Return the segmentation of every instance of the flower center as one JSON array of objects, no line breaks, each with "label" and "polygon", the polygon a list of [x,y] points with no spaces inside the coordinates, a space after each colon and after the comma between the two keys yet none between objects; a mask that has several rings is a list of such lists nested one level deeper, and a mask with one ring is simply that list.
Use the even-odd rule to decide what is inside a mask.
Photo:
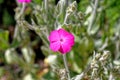
[{"label": "flower center", "polygon": [[61,37],[60,42],[63,42],[63,39]]}]

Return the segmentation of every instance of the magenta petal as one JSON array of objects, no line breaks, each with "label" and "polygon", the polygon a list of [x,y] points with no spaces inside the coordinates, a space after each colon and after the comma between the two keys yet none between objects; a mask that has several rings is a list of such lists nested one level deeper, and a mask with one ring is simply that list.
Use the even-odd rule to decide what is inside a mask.
[{"label": "magenta petal", "polygon": [[65,54],[71,50],[71,45],[70,47],[67,43],[63,43],[65,44],[62,44],[59,50],[62,54]]},{"label": "magenta petal", "polygon": [[74,40],[67,39],[66,41],[68,45],[69,43],[69,46],[73,46],[74,44]]},{"label": "magenta petal", "polygon": [[73,46],[74,44],[74,36],[70,33],[64,30],[65,29],[61,29],[57,32],[59,32],[61,38],[65,39],[65,43],[66,41],[69,45]]},{"label": "magenta petal", "polygon": [[57,30],[55,30],[51,32],[49,38],[50,42],[58,41],[59,39],[59,35]]},{"label": "magenta petal", "polygon": [[58,51],[60,47],[60,42],[58,41],[56,42],[50,43],[50,46],[51,50],[56,51]]},{"label": "magenta petal", "polygon": [[30,3],[32,1],[30,0],[18,0],[18,2],[22,3],[26,2],[24,3]]},{"label": "magenta petal", "polygon": [[62,46],[60,46],[59,51],[63,54],[65,54],[63,50]]},{"label": "magenta petal", "polygon": [[66,41],[69,45],[73,46],[74,44],[74,36],[72,34],[68,34],[70,35],[66,36]]},{"label": "magenta petal", "polygon": [[60,37],[64,37],[70,34],[68,33],[70,32],[68,32],[63,29],[59,29],[58,32],[60,35]]}]

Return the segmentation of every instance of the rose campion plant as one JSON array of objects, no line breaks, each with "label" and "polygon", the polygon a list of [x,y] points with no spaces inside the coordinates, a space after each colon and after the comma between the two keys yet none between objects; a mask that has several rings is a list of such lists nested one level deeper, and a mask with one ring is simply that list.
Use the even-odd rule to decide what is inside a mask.
[{"label": "rose campion plant", "polygon": [[50,34],[49,38],[50,44],[50,49],[56,52],[58,51],[62,53],[63,54],[65,54],[70,51],[72,47],[74,44],[74,36],[73,35],[62,28],[58,29],[60,30],[53,30]]},{"label": "rose campion plant", "polygon": [[30,0],[18,0],[19,3],[30,3],[32,1]]}]

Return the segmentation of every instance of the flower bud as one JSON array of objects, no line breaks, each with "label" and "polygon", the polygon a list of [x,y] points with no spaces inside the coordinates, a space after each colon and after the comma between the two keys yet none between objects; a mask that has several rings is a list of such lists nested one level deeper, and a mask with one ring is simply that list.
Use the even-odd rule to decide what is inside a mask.
[{"label": "flower bud", "polygon": [[99,60],[102,61],[103,61],[108,59],[110,55],[110,52],[108,51],[104,51],[103,54]]},{"label": "flower bud", "polygon": [[76,6],[77,4],[75,0],[71,5],[67,8],[66,13],[70,15],[72,13],[76,11]]}]

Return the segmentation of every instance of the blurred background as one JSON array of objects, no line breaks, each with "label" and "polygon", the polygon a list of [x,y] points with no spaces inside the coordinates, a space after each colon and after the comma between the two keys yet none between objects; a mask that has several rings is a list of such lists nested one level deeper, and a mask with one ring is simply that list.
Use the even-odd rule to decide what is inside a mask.
[{"label": "blurred background", "polygon": [[[57,53],[51,51],[48,46],[49,44],[48,40],[44,36],[49,34],[50,32],[51,31],[55,29],[54,26],[62,23],[65,16],[65,10],[60,16],[56,15],[59,14],[61,10],[59,10],[61,6],[57,6],[59,0],[48,0],[48,4],[47,9],[44,5],[46,0],[32,0],[32,2],[26,6],[24,14],[24,20],[23,24],[19,25],[20,20],[17,20],[16,17],[17,13],[18,13],[22,6],[17,1],[13,0],[0,0],[0,80],[59,80],[59,72],[58,70],[58,75],[56,77],[54,70],[52,70],[53,67],[52,63],[57,63],[54,65],[55,69],[55,70],[60,69],[64,66],[62,62],[61,55]],[[115,60],[120,60],[120,0],[100,0],[98,5],[96,18],[92,26],[91,31],[92,32],[87,32],[88,21],[90,21],[91,14],[93,3],[94,5],[94,0],[76,0],[77,4],[75,14],[70,16],[68,21],[67,22],[69,25],[64,25],[68,31],[72,32],[75,36],[75,41],[76,43],[71,52],[67,55],[68,61],[69,66],[72,77],[82,72],[92,57],[93,55],[93,51],[96,51],[101,52],[105,50],[110,50],[112,57],[110,58],[114,61]],[[14,38],[15,34],[15,31],[16,27],[23,25],[29,25],[27,26],[32,25],[33,27],[40,26],[41,31],[33,29],[28,29],[31,27],[24,27],[19,29],[16,38]],[[44,31],[42,33],[42,28],[47,28],[45,27],[49,27],[45,30],[48,30],[48,34],[45,34]],[[68,0],[68,5],[70,5],[74,0]],[[80,13],[80,19],[78,19],[76,14],[77,14]],[[58,17],[58,21],[56,21],[57,16]],[[70,26],[70,28],[66,27]],[[106,77],[105,80],[107,80]]]}]

